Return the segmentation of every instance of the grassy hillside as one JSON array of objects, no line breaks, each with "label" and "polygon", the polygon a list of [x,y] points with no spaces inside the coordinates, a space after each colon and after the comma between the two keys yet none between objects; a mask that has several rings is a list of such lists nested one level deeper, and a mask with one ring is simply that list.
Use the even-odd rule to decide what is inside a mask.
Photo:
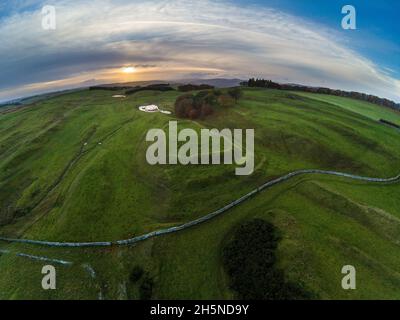
[{"label": "grassy hillside", "polygon": [[399,119],[400,112],[383,107],[379,108],[374,104],[363,101],[348,98],[329,95],[323,94],[317,94],[302,92],[296,92],[296,94],[306,97],[336,105],[345,109],[359,114],[367,117],[373,120],[378,120],[382,119],[386,120],[391,121],[396,124],[400,125],[400,117]]},{"label": "grassy hillside", "polygon": [[[180,128],[254,128],[256,137],[256,171],[251,177],[235,177],[233,166],[149,166],[145,159],[146,148],[145,135],[150,128],[165,128],[175,115],[141,113],[137,108],[141,104],[157,104],[163,109],[172,111],[178,92],[141,92],[122,100],[115,99],[109,91],[80,91],[59,96],[33,104],[30,108],[0,115],[0,235],[54,241],[101,241],[127,238],[164,227],[192,220],[220,207],[241,196],[270,179],[298,169],[327,169],[374,177],[392,177],[400,172],[400,132],[376,122],[380,117],[400,124],[400,114],[363,102],[337,97],[325,97],[259,89],[245,89],[243,97],[234,108],[222,109],[202,122],[179,121]],[[104,298],[139,299],[142,279],[137,282],[130,281],[130,273],[135,266],[140,266],[153,281],[152,298],[184,298],[217,299],[234,297],[221,263],[221,249],[235,228],[244,221],[259,218],[272,222],[283,235],[278,248],[278,261],[291,281],[300,282],[317,296],[324,299],[336,298],[343,299],[399,298],[400,273],[400,184],[377,185],[315,175],[297,178],[264,192],[257,197],[208,223],[180,233],[150,240],[133,247],[98,249],[55,249],[0,243],[0,249],[11,250],[9,254],[0,254],[0,298]],[[59,286],[55,292],[45,292],[40,287],[42,263],[14,255],[19,252],[71,261],[73,266],[58,266]],[[358,289],[349,293],[341,289],[341,267],[353,264],[358,270]],[[97,272],[94,278],[86,268],[88,264]]]}]

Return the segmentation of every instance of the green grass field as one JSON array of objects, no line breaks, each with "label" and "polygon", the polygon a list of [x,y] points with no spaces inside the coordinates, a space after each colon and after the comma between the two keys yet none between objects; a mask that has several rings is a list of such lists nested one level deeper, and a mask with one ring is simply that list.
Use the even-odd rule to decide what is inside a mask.
[{"label": "green grass field", "polygon": [[[173,103],[180,93],[144,91],[122,100],[111,98],[115,92],[82,90],[33,103],[31,107],[0,115],[0,235],[50,241],[110,241],[129,238],[151,231],[193,220],[227,204],[272,178],[300,169],[326,169],[373,177],[392,177],[400,173],[400,131],[378,123],[381,118],[400,124],[400,113],[367,103],[345,98],[262,89],[243,89],[244,94],[235,107],[220,110],[205,120],[195,122],[179,120],[180,128],[255,128],[255,173],[247,177],[235,177],[234,166],[151,166],[147,164],[145,135],[150,128],[165,128],[175,115],[142,113],[136,108],[143,104],[158,104],[162,109],[173,111]],[[133,266],[141,266],[154,281],[152,299],[227,299],[235,297],[221,263],[221,248],[237,225],[254,218],[261,218],[273,222],[283,235],[278,250],[278,262],[292,281],[299,282],[321,299],[400,299],[400,184],[375,184],[351,181],[347,179],[314,175],[298,177],[266,191],[212,221],[182,232],[150,240],[131,247],[70,249],[50,248],[0,242],[0,249],[11,250],[10,254],[0,254],[0,299],[140,299],[140,283],[132,283],[129,278]],[[58,289],[50,292],[41,288],[41,268],[45,263],[16,256],[20,252],[74,262],[72,266],[57,266]],[[341,270],[344,265],[354,265],[357,270],[357,290],[345,291],[341,288]],[[91,277],[84,266],[90,264],[96,272],[96,277]]]},{"label": "green grass field", "polygon": [[400,113],[399,111],[395,111],[388,108],[379,108],[374,104],[363,101],[355,100],[348,98],[334,96],[330,95],[322,94],[317,94],[302,92],[295,93],[296,94],[332,104],[354,112],[367,117],[371,119],[379,121],[381,119],[387,120],[391,120],[396,124],[400,125],[399,117]]}]

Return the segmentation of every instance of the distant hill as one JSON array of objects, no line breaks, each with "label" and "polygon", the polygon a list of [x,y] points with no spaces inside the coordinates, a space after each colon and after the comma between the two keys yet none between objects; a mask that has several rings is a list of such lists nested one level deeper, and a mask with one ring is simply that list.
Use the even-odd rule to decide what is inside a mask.
[{"label": "distant hill", "polygon": [[239,79],[232,79],[217,78],[213,79],[188,79],[182,80],[175,82],[170,82],[172,83],[185,84],[189,83],[195,85],[205,84],[208,85],[220,88],[227,88],[232,87],[239,86],[242,81],[243,83],[243,80]]},{"label": "distant hill", "polygon": [[188,84],[199,85],[203,84],[213,86],[213,87],[224,88],[232,87],[241,85],[239,84],[245,80],[241,79],[228,79],[224,78],[204,79],[190,79],[173,80],[162,80],[142,81],[138,81],[122,83],[116,83],[100,85],[103,87],[133,87],[140,86],[157,84],[164,83],[168,83],[172,85],[181,85]]},{"label": "distant hill", "polygon": [[31,96],[24,97],[11,100],[1,103],[0,104],[0,108],[7,107],[17,107],[30,104],[36,102],[44,100],[61,95],[77,91],[82,90],[82,88],[77,88],[75,89],[70,89],[58,91],[48,92]]}]

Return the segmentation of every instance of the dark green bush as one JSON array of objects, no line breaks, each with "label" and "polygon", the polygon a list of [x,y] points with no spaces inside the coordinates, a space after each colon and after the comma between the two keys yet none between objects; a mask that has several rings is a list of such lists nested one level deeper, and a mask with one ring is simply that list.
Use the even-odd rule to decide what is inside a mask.
[{"label": "dark green bush", "polygon": [[143,268],[137,265],[132,270],[130,276],[130,281],[134,283],[138,282],[142,277],[144,273],[144,272]]},{"label": "dark green bush", "polygon": [[142,300],[150,300],[152,296],[152,294],[154,283],[153,279],[148,275],[150,274],[146,274],[142,281],[142,282],[139,288],[140,298]]},{"label": "dark green bush", "polygon": [[240,88],[238,87],[236,87],[228,90],[228,94],[236,101],[240,99],[242,96],[242,92]]},{"label": "dark green bush", "polygon": [[223,248],[223,263],[226,271],[230,278],[230,286],[237,294],[239,299],[250,300],[283,300],[306,299],[310,298],[311,294],[304,290],[301,285],[289,282],[285,280],[284,272],[276,267],[276,251],[280,237],[275,227],[270,223],[260,219],[257,219],[240,226],[235,232],[231,241]]}]

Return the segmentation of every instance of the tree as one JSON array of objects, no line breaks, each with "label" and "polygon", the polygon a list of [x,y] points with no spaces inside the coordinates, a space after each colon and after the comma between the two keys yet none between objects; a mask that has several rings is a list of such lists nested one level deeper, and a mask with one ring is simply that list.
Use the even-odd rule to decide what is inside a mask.
[{"label": "tree", "polygon": [[201,117],[204,118],[212,114],[213,114],[214,111],[210,104],[205,103],[202,105],[201,112]]},{"label": "tree", "polygon": [[231,89],[228,92],[229,95],[234,99],[235,99],[235,103],[236,102],[241,98],[242,94],[242,92],[240,88],[236,87]]},{"label": "tree", "polygon": [[280,300],[311,299],[315,297],[314,293],[306,290],[302,282],[294,282],[286,280],[284,270],[280,269],[277,258],[277,249],[281,237],[279,232],[274,225],[266,221],[259,219],[255,219],[239,226],[233,233],[230,240],[226,242],[222,250],[222,258],[223,266],[230,280],[230,288],[236,292],[238,298],[244,300]]},{"label": "tree", "polygon": [[233,98],[231,96],[227,95],[222,95],[218,97],[218,102],[220,106],[224,108],[228,108],[234,106],[235,102]]},{"label": "tree", "polygon": [[195,108],[191,109],[188,113],[188,117],[193,120],[198,118],[200,114],[200,112],[196,109]]},{"label": "tree", "polygon": [[191,109],[192,109],[194,97],[190,94],[188,94],[178,97],[175,103],[175,113],[178,117],[183,118],[189,117],[188,116]]}]

